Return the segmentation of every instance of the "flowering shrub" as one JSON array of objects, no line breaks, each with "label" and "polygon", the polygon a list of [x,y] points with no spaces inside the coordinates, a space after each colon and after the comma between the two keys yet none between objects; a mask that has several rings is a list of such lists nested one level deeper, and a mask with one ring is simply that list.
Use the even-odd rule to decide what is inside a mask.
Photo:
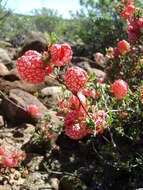
[{"label": "flowering shrub", "polygon": [[[122,40],[118,42],[117,47],[108,49],[106,55],[104,56],[99,52],[95,54],[95,59],[99,64],[105,62],[107,74],[109,79],[106,83],[102,84],[96,78],[94,72],[89,75],[82,69],[76,66],[67,68],[64,78],[60,76],[60,71],[64,65],[68,64],[72,57],[72,51],[69,45],[65,44],[53,44],[53,40],[49,45],[48,50],[43,55],[35,51],[30,50],[17,60],[17,67],[20,77],[28,83],[33,83],[35,84],[44,82],[46,74],[52,77],[64,86],[63,93],[59,104],[59,108],[56,115],[62,116],[64,121],[63,123],[63,127],[58,130],[59,134],[63,130],[68,137],[76,140],[81,139],[86,136],[95,136],[98,134],[104,134],[104,129],[108,129],[109,133],[113,127],[116,130],[127,122],[132,122],[132,120],[142,118],[142,81],[143,77],[142,73],[143,69],[143,50],[142,41],[143,17],[141,11],[134,7],[134,1],[120,1],[116,7],[120,12],[121,18],[127,19],[127,31],[129,38],[129,42]],[[35,115],[37,114],[37,108],[32,105],[28,109],[30,114]],[[49,131],[47,136],[52,137],[55,133],[55,129],[52,135],[52,127],[46,127]]]},{"label": "flowering shrub", "polygon": [[[104,63],[108,77],[108,80],[102,82],[97,79],[95,73],[91,73],[88,75],[86,71],[76,66],[72,67],[68,67],[66,71],[62,68],[69,63],[72,57],[72,51],[69,45],[65,44],[53,44],[53,38],[48,47],[48,51],[43,53],[43,55],[35,51],[30,50],[17,60],[17,67],[20,77],[28,83],[38,84],[39,83],[44,82],[46,74],[58,81],[62,87],[62,94],[60,98],[57,114],[59,116],[63,119],[63,126],[53,126],[50,120],[46,118],[46,124],[44,125],[43,132],[47,138],[54,138],[64,132],[71,140],[80,140],[86,137],[89,139],[95,139],[99,137],[103,138],[107,143],[111,143],[118,153],[116,156],[116,168],[121,161],[119,155],[120,153],[120,146],[122,143],[117,141],[115,137],[124,137],[134,142],[140,139],[142,133],[143,109],[143,40],[142,36],[143,24],[143,16],[140,9],[134,7],[134,0],[122,1],[118,3],[116,7],[122,18],[127,20],[127,32],[129,40],[120,39],[116,47],[109,47],[105,56],[99,52],[95,54],[95,59],[99,65]],[[35,115],[37,114],[37,108],[32,106],[28,109],[30,114]],[[66,73],[61,77],[61,70]]]},{"label": "flowering shrub", "polygon": [[120,79],[118,80],[117,80],[112,84],[110,86],[111,90],[114,94],[115,97],[119,99],[123,99],[127,94],[128,90],[128,84],[124,81]]},{"label": "flowering shrub", "polygon": [[[82,140],[93,145],[93,149],[102,162],[101,165],[108,164],[119,171],[121,169],[132,171],[136,174],[136,165],[140,170],[140,165],[143,164],[143,157],[137,154],[136,153],[135,148],[130,149],[130,143],[134,148],[142,139],[143,128],[142,124],[143,120],[143,41],[143,15],[140,9],[134,7],[134,0],[121,0],[116,6],[117,11],[119,11],[121,18],[127,20],[127,30],[128,40],[123,39],[119,39],[116,47],[109,47],[105,56],[98,51],[95,55],[95,61],[99,64],[104,64],[107,75],[106,80],[101,81],[97,79],[95,73],[91,73],[88,75],[86,71],[76,66],[72,67],[67,67],[72,58],[72,51],[69,45],[65,44],[53,44],[53,36],[51,36],[51,42],[48,47],[48,51],[43,53],[43,55],[35,51],[30,50],[17,60],[17,67],[20,77],[28,83],[38,84],[45,81],[46,75],[55,79],[62,85],[62,91],[57,110],[57,114],[63,121],[63,125],[55,126],[48,115],[45,115],[45,122],[42,128],[43,133],[41,136],[52,140],[62,133],[74,141]],[[29,105],[27,110],[34,118],[38,113],[38,108],[34,105]],[[8,158],[5,163],[13,163],[13,158]],[[99,139],[102,141],[100,146]],[[64,72],[64,76],[60,74]],[[94,148],[97,147],[98,151]],[[66,64],[66,70],[64,67]]]}]

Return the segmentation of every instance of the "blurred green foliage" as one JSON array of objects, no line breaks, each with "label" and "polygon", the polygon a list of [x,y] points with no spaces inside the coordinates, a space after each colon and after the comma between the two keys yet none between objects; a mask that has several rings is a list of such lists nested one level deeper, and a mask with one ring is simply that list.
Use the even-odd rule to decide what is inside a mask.
[{"label": "blurred green foliage", "polygon": [[[22,39],[26,36],[27,32],[32,31],[39,31],[45,33],[49,33],[54,32],[59,39],[73,41],[73,42],[82,43],[89,47],[90,51],[93,53],[98,51],[100,52],[104,52],[106,47],[115,46],[119,39],[126,39],[126,35],[125,28],[125,23],[122,21],[120,19],[117,11],[115,10],[114,5],[118,0],[80,0],[80,2],[82,9],[75,14],[71,14],[71,19],[63,19],[61,15],[59,15],[57,11],[45,8],[40,9],[38,10],[34,10],[31,15],[25,15],[15,14],[6,9],[4,5],[4,0],[0,0],[0,34],[1,38],[4,38],[20,45]],[[143,4],[141,0],[135,0],[135,2],[139,7],[143,7]]]}]

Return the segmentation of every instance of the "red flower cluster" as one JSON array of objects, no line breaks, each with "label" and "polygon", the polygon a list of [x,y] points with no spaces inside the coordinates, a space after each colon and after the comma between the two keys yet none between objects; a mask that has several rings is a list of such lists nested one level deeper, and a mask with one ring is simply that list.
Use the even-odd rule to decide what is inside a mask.
[{"label": "red flower cluster", "polygon": [[113,84],[110,85],[111,90],[116,98],[121,99],[122,99],[127,95],[128,89],[128,85],[125,81],[118,79],[120,80],[116,80]]},{"label": "red flower cluster", "polygon": [[118,50],[121,55],[124,55],[130,51],[130,44],[125,40],[121,40],[123,41],[119,41],[117,45]]},{"label": "red flower cluster", "polygon": [[76,140],[82,139],[82,138],[86,136],[88,132],[87,133],[86,125],[82,123],[79,123],[75,124],[66,126],[65,131],[66,135],[70,138]]},{"label": "red flower cluster", "polygon": [[38,113],[38,107],[35,105],[32,104],[28,106],[27,109],[27,110],[31,116],[36,117]]},{"label": "red flower cluster", "polygon": [[133,43],[140,39],[141,37],[141,31],[143,28],[143,18],[133,18],[129,20],[128,19],[127,31],[129,40]]},{"label": "red flower cluster", "polygon": [[91,98],[91,96],[94,100],[96,97],[96,95],[94,90],[90,88],[84,88],[86,89],[82,89],[84,90],[82,91],[84,95],[88,98]]},{"label": "red flower cluster", "polygon": [[[86,104],[86,99],[84,95],[81,92],[76,95],[78,95],[78,99],[77,96],[73,95],[70,98],[69,96],[67,101],[65,100],[60,100],[59,103],[60,112],[58,112],[58,114],[61,113],[59,114],[67,113],[74,110],[79,111],[83,114],[85,114],[85,110],[88,111],[88,106]],[[81,101],[82,102],[82,106],[81,106],[80,102]],[[80,99],[80,101],[78,100]]]},{"label": "red flower cluster", "polygon": [[86,118],[83,118],[83,114],[80,111],[74,110],[66,114],[64,121],[65,127],[65,131],[66,135],[70,137],[72,139],[76,139],[74,140],[81,139],[87,135],[88,133],[87,129],[86,124],[83,124],[82,121]]},{"label": "red flower cluster", "polygon": [[[70,137],[72,139],[80,139],[84,137],[88,134],[88,130],[85,124],[83,124],[83,122],[86,118],[87,116],[86,111],[88,111],[88,106],[86,104],[86,99],[84,95],[80,93],[78,93],[78,99],[77,97],[73,95],[70,97],[69,98],[67,102],[64,99],[61,103],[60,101],[60,107],[61,111],[66,110],[66,114],[64,119],[65,131],[66,135]],[[82,102],[82,106],[81,104]]]},{"label": "red flower cluster", "polygon": [[68,44],[64,44],[58,45],[60,44],[56,44],[52,45],[49,49],[51,54],[51,58],[50,62],[55,66],[63,66],[70,62],[70,61],[72,57],[72,52],[71,48]]},{"label": "red flower cluster", "polygon": [[120,16],[122,17],[120,18],[128,19],[132,17],[134,13],[134,1],[129,1],[131,2],[127,2],[125,9],[121,12]]},{"label": "red flower cluster", "polygon": [[100,64],[104,62],[104,58],[103,54],[100,53],[100,52],[96,52],[98,53],[94,54],[94,58],[97,63]]},{"label": "red flower cluster", "polygon": [[87,75],[86,71],[79,67],[70,67],[72,68],[68,68],[66,72],[64,80],[65,80],[65,83],[69,90],[76,94],[77,93],[83,89],[85,85],[88,80],[88,73]]},{"label": "red flower cluster", "polygon": [[[28,83],[34,84],[38,84],[44,82],[45,80],[45,75],[47,75],[51,73],[52,71],[52,65],[55,66],[63,66],[69,62],[71,60],[72,56],[72,51],[69,45],[65,44],[60,45],[57,44],[50,46],[49,50],[51,55],[51,56],[48,53],[44,52],[44,54],[43,56],[39,53],[36,51],[30,50],[26,52],[23,56],[18,58],[17,62],[17,66],[18,72],[22,80],[26,81]],[[49,57],[50,56],[50,60],[44,58],[47,56],[48,59]]]},{"label": "red flower cluster", "polygon": [[13,153],[14,154],[10,154],[8,151],[1,147],[0,150],[0,163],[1,163],[3,167],[7,168],[11,168],[16,166],[17,165],[19,160],[19,156],[17,152],[16,153],[16,149]]},{"label": "red flower cluster", "polygon": [[25,82],[35,84],[39,83],[44,82],[45,78],[44,63],[42,59],[42,55],[36,51],[30,50],[26,52],[22,57],[18,58],[17,62],[17,66],[18,72],[22,80],[27,81]]},{"label": "red flower cluster", "polygon": [[[124,2],[124,0],[120,2],[118,8],[121,8],[121,12],[120,14],[121,18],[126,19],[127,19],[128,23],[127,28],[128,37],[131,43],[133,43],[140,39],[141,37],[141,31],[143,28],[143,16],[141,16],[140,8],[135,8],[134,5],[134,0],[125,0]],[[138,16],[135,16],[136,15]]]},{"label": "red flower cluster", "polygon": [[100,134],[104,133],[103,132],[103,127],[105,127],[106,121],[106,116],[105,111],[98,111],[100,112],[96,112],[93,116],[93,118],[96,124],[96,131]]}]

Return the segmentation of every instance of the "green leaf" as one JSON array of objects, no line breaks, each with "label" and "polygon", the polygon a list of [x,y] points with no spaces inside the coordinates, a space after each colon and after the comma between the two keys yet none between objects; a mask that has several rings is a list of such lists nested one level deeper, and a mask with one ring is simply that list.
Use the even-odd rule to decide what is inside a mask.
[{"label": "green leaf", "polygon": [[56,35],[52,32],[50,35],[50,45],[53,45],[55,43],[56,39]]},{"label": "green leaf", "polygon": [[91,73],[90,74],[88,80],[89,81],[91,82],[92,81],[96,80],[96,74],[97,73],[93,72]]},{"label": "green leaf", "polygon": [[34,96],[38,98],[39,94],[40,93],[36,92],[35,91]]}]

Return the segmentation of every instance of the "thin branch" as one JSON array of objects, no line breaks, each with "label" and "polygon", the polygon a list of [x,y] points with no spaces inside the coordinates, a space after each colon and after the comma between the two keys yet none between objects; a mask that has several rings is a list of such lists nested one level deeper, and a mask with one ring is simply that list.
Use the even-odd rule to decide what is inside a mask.
[{"label": "thin branch", "polygon": [[95,147],[94,143],[92,141],[92,146],[94,151],[101,160],[104,160],[104,158],[100,155]]},{"label": "thin branch", "polygon": [[13,105],[14,105],[19,108],[23,110],[24,111],[26,111],[24,108],[17,104],[6,96],[0,89],[0,94],[1,94],[3,98]]}]

